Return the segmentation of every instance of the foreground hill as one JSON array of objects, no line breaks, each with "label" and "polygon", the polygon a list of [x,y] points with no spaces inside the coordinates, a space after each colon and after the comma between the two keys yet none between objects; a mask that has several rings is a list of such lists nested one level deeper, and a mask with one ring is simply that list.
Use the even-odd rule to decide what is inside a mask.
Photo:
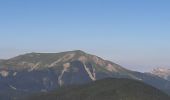
[{"label": "foreground hill", "polygon": [[59,89],[56,91],[48,93],[40,94],[30,97],[29,97],[24,100],[170,100],[170,97],[164,93],[159,90],[155,88],[138,81],[127,79],[114,79],[108,78],[110,79],[105,79],[97,81],[94,82],[89,84],[80,86],[65,88]]}]

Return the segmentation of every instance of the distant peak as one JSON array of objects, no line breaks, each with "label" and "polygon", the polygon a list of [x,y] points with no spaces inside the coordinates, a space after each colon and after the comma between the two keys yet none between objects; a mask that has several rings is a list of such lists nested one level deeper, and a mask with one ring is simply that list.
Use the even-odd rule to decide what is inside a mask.
[{"label": "distant peak", "polygon": [[170,69],[163,67],[159,67],[154,69],[153,68],[153,72],[165,72],[170,71]]},{"label": "distant peak", "polygon": [[151,73],[162,78],[167,79],[165,80],[170,80],[170,69],[164,67],[161,67],[153,69]]}]

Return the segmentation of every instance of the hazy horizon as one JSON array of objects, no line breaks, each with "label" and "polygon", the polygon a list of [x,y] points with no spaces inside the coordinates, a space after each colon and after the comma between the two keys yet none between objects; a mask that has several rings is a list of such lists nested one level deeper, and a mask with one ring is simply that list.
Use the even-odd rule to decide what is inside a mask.
[{"label": "hazy horizon", "polygon": [[43,0],[31,0],[27,1],[23,0],[10,0],[6,1],[0,1],[0,28],[0,59],[4,59],[13,57],[22,54],[32,52],[58,52],[74,50],[82,50],[91,54],[94,54],[108,60],[112,61],[121,65],[126,68],[139,71],[149,71],[154,68],[159,67],[163,67],[170,68],[170,32],[169,28],[170,24],[170,1],[160,1],[150,0],[138,1],[132,0],[128,1],[124,0],[120,1],[105,0],[107,1],[97,0],[92,0],[80,1],[76,0],[70,1],[69,0],[59,1],[52,0],[47,2]]}]

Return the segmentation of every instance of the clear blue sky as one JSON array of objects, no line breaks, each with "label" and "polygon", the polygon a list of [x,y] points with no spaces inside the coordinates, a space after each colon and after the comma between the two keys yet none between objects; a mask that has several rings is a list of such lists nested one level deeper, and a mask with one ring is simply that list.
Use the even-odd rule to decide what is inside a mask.
[{"label": "clear blue sky", "polygon": [[0,0],[0,58],[9,58],[23,53],[30,52],[56,52],[80,49],[90,53],[95,54],[104,58],[110,60],[133,70],[146,71],[150,70],[155,67],[170,67],[170,0]]}]

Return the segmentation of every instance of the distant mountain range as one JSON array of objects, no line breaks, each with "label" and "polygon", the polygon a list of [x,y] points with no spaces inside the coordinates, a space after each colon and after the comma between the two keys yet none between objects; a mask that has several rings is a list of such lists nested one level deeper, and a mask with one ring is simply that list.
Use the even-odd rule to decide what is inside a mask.
[{"label": "distant mountain range", "polygon": [[24,98],[21,100],[170,100],[170,96],[169,96],[165,94],[159,90],[155,88],[145,84],[143,82],[127,79],[121,79],[109,78],[107,79],[100,80],[89,84],[79,86],[75,86],[62,88],[52,92],[47,93],[43,93]]},{"label": "distant mountain range", "polygon": [[[0,61],[0,95],[10,95],[4,97],[8,97],[9,100],[11,100],[15,97],[17,97],[16,93],[23,93],[27,94],[41,92],[48,92],[64,86],[76,85],[85,84],[94,81],[106,78],[125,78],[137,80],[153,86],[165,92],[170,94],[170,81],[164,79],[153,74],[149,73],[142,73],[129,70],[122,67],[121,66],[110,61],[105,60],[97,56],[86,53],[80,50],[75,50],[77,51],[72,51],[57,53],[30,53],[22,55],[9,59]],[[7,100],[7,98],[3,99]]]}]

